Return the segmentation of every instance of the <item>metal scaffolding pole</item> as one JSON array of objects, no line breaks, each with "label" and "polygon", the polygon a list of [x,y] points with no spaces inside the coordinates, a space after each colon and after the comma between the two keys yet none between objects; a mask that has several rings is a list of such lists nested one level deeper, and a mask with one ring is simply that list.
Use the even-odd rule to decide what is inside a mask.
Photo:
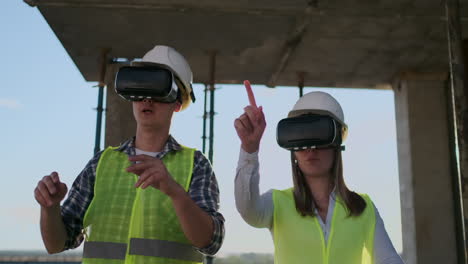
[{"label": "metal scaffolding pole", "polygon": [[464,185],[468,176],[468,87],[464,62],[462,35],[460,16],[460,9],[459,0],[445,0],[447,23],[447,31],[450,69],[450,80],[451,96],[454,113],[455,128],[454,131],[456,144],[455,145],[458,151],[458,161],[457,172],[454,182],[455,213],[457,230],[456,231],[457,241],[458,263],[467,263],[467,252],[466,233],[464,209],[464,198],[468,200],[468,195],[467,190]]},{"label": "metal scaffolding pole", "polygon": [[[215,114],[214,109],[215,81],[216,58],[217,52],[215,51],[211,51],[210,54],[210,75],[209,73],[210,79],[209,87],[210,93],[210,125],[209,146],[209,150],[208,157],[212,165],[214,164],[213,156],[214,150],[214,116]],[[214,258],[210,256],[206,256],[205,259],[205,264],[212,264]],[[206,104],[206,97],[207,89],[205,89],[205,106]],[[206,114],[206,109],[205,112]]]},{"label": "metal scaffolding pole", "polygon": [[100,73],[100,77],[98,87],[99,90],[98,95],[98,104],[96,109],[97,111],[96,132],[95,137],[95,141],[94,154],[95,154],[100,151],[101,132],[102,124],[103,101],[103,96],[105,84],[105,77],[107,65],[107,55],[110,50],[111,49],[102,49],[101,53],[100,64],[101,62]]},{"label": "metal scaffolding pole", "polygon": [[299,72],[297,73],[298,77],[298,83],[299,93],[299,97],[302,97],[303,95],[304,84],[304,80],[305,72]]},{"label": "metal scaffolding pole", "polygon": [[209,147],[209,159],[212,165],[214,163],[213,156],[214,146],[213,148],[214,142],[214,116],[215,114],[214,109],[215,83],[215,79],[216,57],[216,51],[212,51],[210,54],[210,81],[209,85],[210,95],[210,126]]},{"label": "metal scaffolding pole", "polygon": [[202,150],[205,155],[206,153],[206,128],[207,112],[207,94],[208,88],[206,84],[205,83],[204,96],[204,104],[203,121],[203,126],[202,143]]}]

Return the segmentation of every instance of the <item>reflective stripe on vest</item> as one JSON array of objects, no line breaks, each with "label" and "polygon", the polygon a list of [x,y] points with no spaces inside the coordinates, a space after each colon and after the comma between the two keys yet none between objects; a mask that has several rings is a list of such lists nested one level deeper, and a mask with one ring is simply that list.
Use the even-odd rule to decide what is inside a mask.
[{"label": "reflective stripe on vest", "polygon": [[[83,263],[98,264],[104,263],[127,264],[137,264],[141,263],[150,264],[194,264],[201,263],[202,254],[193,249],[190,243],[184,234],[170,198],[160,191],[152,187],[144,189],[133,187],[138,179],[137,175],[127,172],[126,168],[131,165],[126,154],[113,148],[108,148],[101,155],[96,171],[96,178],[94,188],[94,197],[84,217],[84,225],[89,232],[84,250]],[[171,177],[187,191],[190,185],[194,161],[194,150],[183,146],[181,150],[168,152],[162,159]],[[123,244],[125,248],[125,258],[121,258],[123,250]],[[114,245],[117,251],[113,252],[109,250]]]},{"label": "reflective stripe on vest", "polygon": [[274,213],[273,226],[273,236],[275,248],[275,264],[304,263],[331,264],[370,264],[373,260],[373,252],[375,228],[375,214],[374,207],[370,198],[366,195],[360,195],[366,201],[366,207],[363,213],[359,216],[348,216],[348,212],[341,199],[337,194],[328,239],[326,243],[319,223],[317,217],[305,216],[301,216],[296,209],[292,189],[285,190],[273,190]]},{"label": "reflective stripe on vest", "polygon": [[129,254],[158,257],[178,259],[187,261],[198,262],[203,262],[203,256],[190,245],[169,241],[135,238],[131,238],[130,243]]},{"label": "reflective stripe on vest", "polygon": [[[130,243],[129,254],[147,256],[176,259],[195,262],[203,262],[203,256],[190,245],[169,241],[149,239],[131,238]],[[127,244],[123,243],[104,242],[92,241],[86,241],[84,245],[83,257],[88,258],[115,259],[125,260],[127,249]]]},{"label": "reflective stripe on vest", "polygon": [[127,244],[123,243],[106,242],[94,241],[85,241],[84,245],[83,254],[83,258],[94,258],[111,259],[115,259],[124,260],[126,256]]}]

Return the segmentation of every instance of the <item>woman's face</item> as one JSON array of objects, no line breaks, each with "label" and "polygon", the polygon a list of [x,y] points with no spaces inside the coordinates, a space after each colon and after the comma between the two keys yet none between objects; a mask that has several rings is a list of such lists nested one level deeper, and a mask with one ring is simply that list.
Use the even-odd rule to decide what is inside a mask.
[{"label": "woman's face", "polygon": [[315,177],[328,176],[330,173],[333,165],[335,149],[310,149],[299,151],[294,152],[296,158],[298,162],[299,167],[305,176],[308,177],[308,176]]}]

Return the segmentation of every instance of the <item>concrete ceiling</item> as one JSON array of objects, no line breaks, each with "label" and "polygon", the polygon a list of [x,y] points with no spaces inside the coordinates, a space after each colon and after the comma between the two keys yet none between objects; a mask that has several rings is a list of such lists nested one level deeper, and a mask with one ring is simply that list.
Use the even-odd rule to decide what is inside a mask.
[{"label": "concrete ceiling", "polygon": [[[188,59],[194,73],[194,81],[198,83],[209,83],[209,53],[216,50],[216,83],[239,83],[248,78],[254,83],[275,86],[296,86],[298,82],[298,72],[304,72],[305,86],[344,87],[375,87],[383,83],[389,83],[395,75],[402,71],[446,72],[448,68],[448,59],[444,1],[438,0],[261,0],[254,1],[244,0],[229,1],[223,0],[165,0],[159,1],[135,0],[25,0],[29,5],[37,6],[87,81],[97,81],[99,74],[99,55],[102,48],[111,48],[110,57],[129,58],[139,58],[156,44],[165,44],[175,47]],[[462,27],[466,37],[468,32],[468,0],[461,0]]]}]

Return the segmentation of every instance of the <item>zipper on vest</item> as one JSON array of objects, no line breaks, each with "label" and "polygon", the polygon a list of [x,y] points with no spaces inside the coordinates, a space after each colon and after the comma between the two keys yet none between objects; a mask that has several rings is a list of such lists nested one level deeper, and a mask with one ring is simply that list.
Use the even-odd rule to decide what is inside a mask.
[{"label": "zipper on vest", "polygon": [[333,210],[331,222],[330,229],[327,242],[325,244],[325,239],[322,228],[319,223],[318,219],[319,215],[316,215],[314,221],[316,225],[319,230],[321,240],[322,248],[323,262],[324,264],[328,264],[329,262],[329,254],[331,242],[333,236],[334,230],[334,224],[336,216],[336,211],[338,206],[337,201],[335,201],[335,205]]},{"label": "zipper on vest", "polygon": [[323,231],[318,221],[317,217],[319,217],[318,215],[314,217],[314,221],[317,227],[320,234],[322,248],[323,264],[328,264],[328,254],[327,256],[328,251],[327,247],[328,247],[325,243],[324,234],[323,236]]},{"label": "zipper on vest", "polygon": [[[130,245],[130,238],[137,233],[135,229],[136,227],[134,221],[135,223],[135,219],[137,216],[137,208],[139,208],[138,204],[140,203],[140,196],[142,189],[140,188],[136,188],[136,192],[135,197],[132,208],[132,213],[130,219],[130,223],[129,232],[127,236],[128,238],[127,245],[126,259],[125,263],[127,263],[129,255]],[[136,174],[135,177],[135,182],[139,181],[138,180],[138,176]]]},{"label": "zipper on vest", "polygon": [[[334,229],[336,216],[336,211],[338,206],[339,206],[337,198],[335,201],[335,205],[333,211],[332,216],[328,238],[326,248],[326,255],[325,259],[327,264],[329,263],[329,258],[331,242],[333,238],[334,233]],[[322,235],[323,237],[323,233],[322,231]]]}]

